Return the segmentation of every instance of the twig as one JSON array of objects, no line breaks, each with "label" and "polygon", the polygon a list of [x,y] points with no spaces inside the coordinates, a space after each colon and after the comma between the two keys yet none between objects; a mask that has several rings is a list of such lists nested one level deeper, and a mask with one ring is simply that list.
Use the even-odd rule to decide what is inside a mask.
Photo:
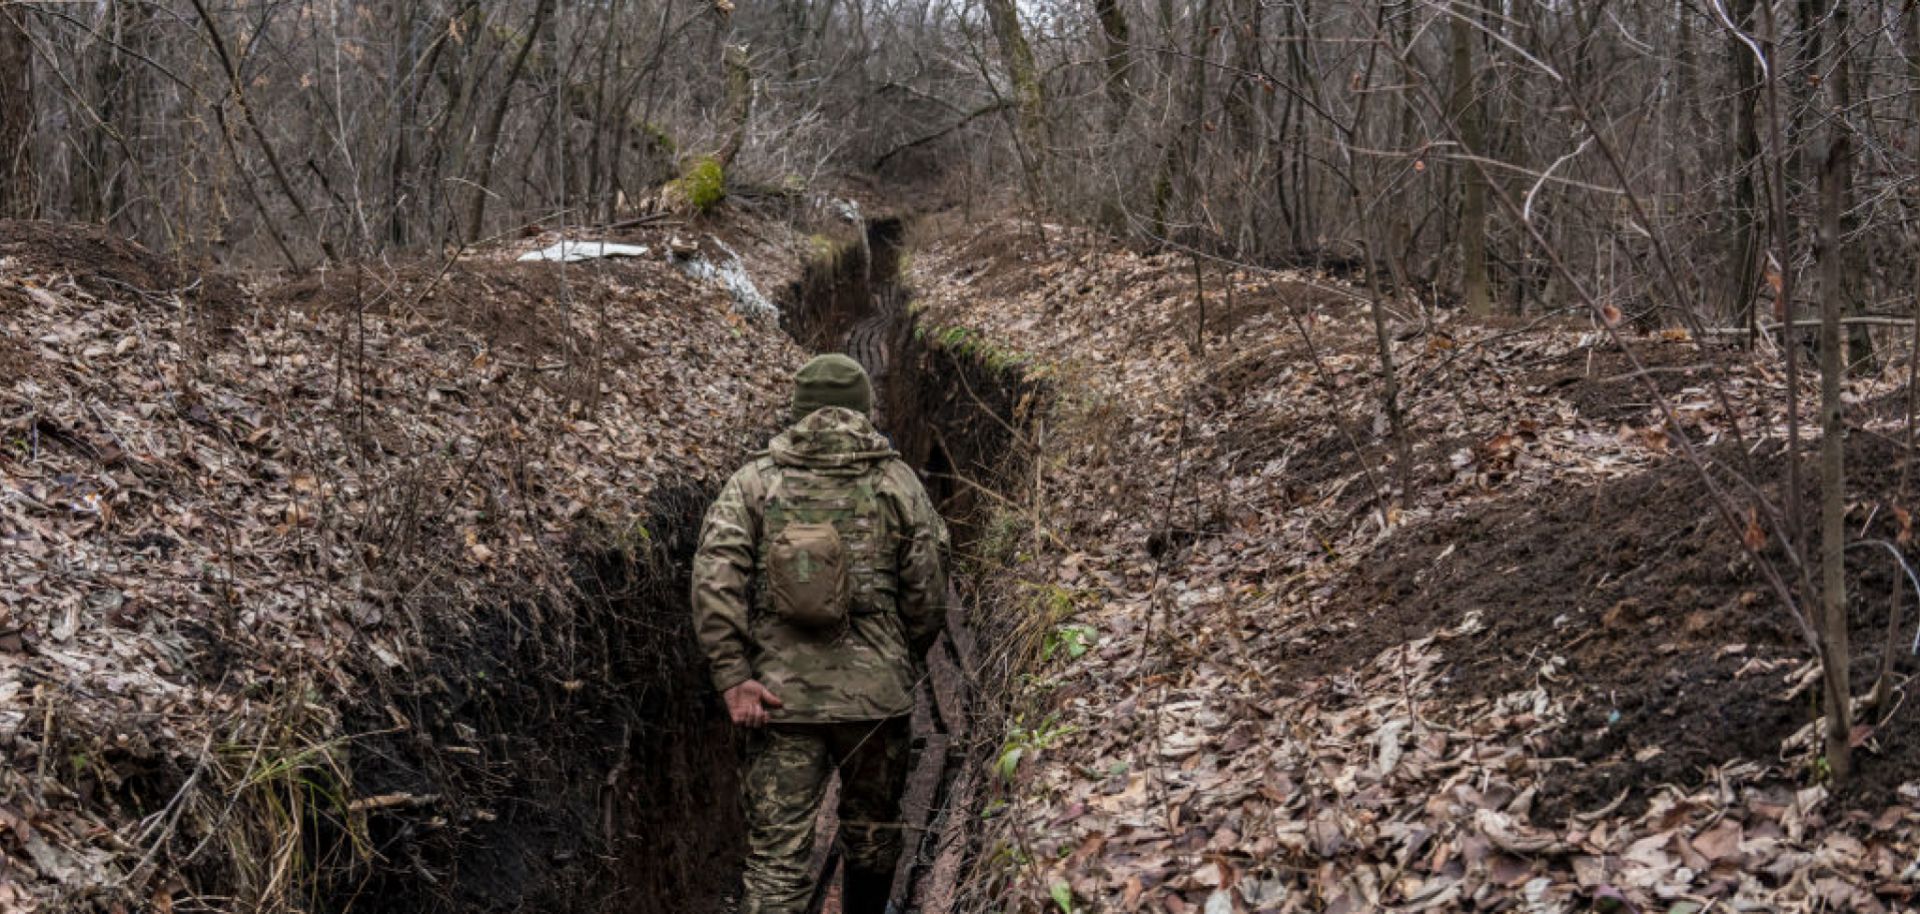
[{"label": "twig", "polygon": [[[1879,546],[1886,549],[1892,555],[1916,593],[1920,595],[1920,576],[1908,562],[1901,550],[1893,543],[1883,539],[1867,539],[1848,544],[1848,549],[1865,546]],[[1920,630],[1917,630],[1911,653],[1920,654]],[[1896,600],[1899,593],[1896,587]]]},{"label": "twig", "polygon": [[1679,366],[1649,366],[1620,374],[1598,379],[1598,383],[1614,383],[1622,381],[1632,380],[1658,374],[1687,374],[1700,370],[1707,369],[1712,366],[1702,364]]},{"label": "twig", "polygon": [[[148,824],[134,840],[138,843],[153,838],[142,858],[119,880],[118,887],[124,889],[130,884],[144,881],[146,872],[158,853],[175,831],[180,816],[186,805],[185,800],[198,783],[208,767],[213,736],[211,730],[204,741],[194,770],[161,811],[148,819]],[[158,836],[153,836],[155,824],[164,818]]]},{"label": "twig", "polygon": [[356,799],[348,803],[347,808],[348,812],[368,812],[403,807],[412,808],[431,804],[439,800],[439,794],[424,794],[418,795],[402,792],[395,792]]}]

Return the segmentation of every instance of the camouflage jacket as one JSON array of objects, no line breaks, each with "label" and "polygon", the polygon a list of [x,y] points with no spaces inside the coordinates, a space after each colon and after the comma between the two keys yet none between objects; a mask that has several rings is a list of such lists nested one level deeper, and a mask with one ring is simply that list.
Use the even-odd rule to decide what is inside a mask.
[{"label": "camouflage jacket", "polygon": [[[731,477],[707,514],[693,568],[692,602],[696,632],[710,663],[713,685],[723,691],[751,678],[759,681],[785,703],[772,717],[775,722],[816,723],[883,719],[909,713],[920,659],[937,637],[945,617],[947,529],[918,479],[862,414],[837,407],[817,410],[773,439],[768,449]],[[856,503],[874,527],[861,537],[869,543],[853,563],[853,608],[845,630],[822,634],[789,625],[769,611],[759,587],[763,525],[770,488],[784,473],[850,478]]]}]

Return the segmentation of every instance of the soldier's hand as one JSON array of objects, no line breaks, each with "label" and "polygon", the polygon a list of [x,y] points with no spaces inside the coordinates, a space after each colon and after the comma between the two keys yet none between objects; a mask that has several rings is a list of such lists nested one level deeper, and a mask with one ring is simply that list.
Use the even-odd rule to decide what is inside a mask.
[{"label": "soldier's hand", "polygon": [[783,707],[781,700],[756,680],[747,680],[727,690],[723,696],[733,723],[746,728],[759,728],[769,723],[769,710]]}]

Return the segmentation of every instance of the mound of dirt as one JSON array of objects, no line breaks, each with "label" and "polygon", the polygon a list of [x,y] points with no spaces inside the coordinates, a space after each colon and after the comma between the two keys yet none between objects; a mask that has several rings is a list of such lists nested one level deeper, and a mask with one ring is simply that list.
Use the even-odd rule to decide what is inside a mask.
[{"label": "mound of dirt", "polygon": [[645,353],[627,347],[633,341],[619,335],[595,340],[575,334],[580,309],[605,307],[598,295],[581,295],[582,286],[613,291],[645,286],[646,294],[634,299],[652,302],[703,302],[713,293],[679,271],[661,269],[658,263],[608,259],[577,264],[474,260],[448,270],[432,263],[412,263],[379,271],[356,267],[298,278],[262,293],[261,301],[269,307],[290,307],[316,314],[372,314],[431,327],[455,328],[485,338],[491,345],[531,356],[563,355],[601,346],[600,356],[615,362],[626,362]]},{"label": "mound of dirt", "polygon": [[[1309,675],[1329,675],[1361,664],[1386,649],[1480,615],[1482,631],[1448,647],[1442,685],[1460,698],[1497,696],[1539,685],[1565,698],[1570,720],[1542,754],[1574,760],[1542,787],[1538,813],[1545,821],[1603,806],[1625,792],[1627,811],[1637,811],[1662,784],[1696,784],[1710,768],[1738,759],[1780,765],[1783,742],[1818,715],[1817,696],[1808,691],[1788,700],[1790,674],[1803,673],[1808,652],[1797,628],[1712,506],[1704,480],[1691,465],[1675,460],[1650,471],[1590,487],[1554,488],[1484,505],[1462,516],[1416,528],[1388,541],[1337,589],[1331,611],[1289,658]],[[1857,689],[1866,691],[1882,655],[1881,633],[1896,583],[1887,562],[1863,553],[1849,593],[1859,651]],[[1903,735],[1912,713],[1897,708],[1850,794],[1862,807],[1889,802],[1920,759]],[[1857,435],[1852,444],[1850,492],[1860,522],[1895,493],[1898,453],[1880,439]],[[1762,480],[1778,479],[1785,466],[1778,455],[1754,467]],[[1920,670],[1920,662],[1900,651],[1893,669],[1902,676]],[[1775,543],[1766,554],[1784,567],[1785,556]]]},{"label": "mound of dirt", "polygon": [[39,276],[51,281],[69,281],[99,298],[163,302],[174,295],[201,311],[200,318],[219,327],[243,313],[247,302],[237,283],[216,271],[169,260],[137,244],[115,236],[102,227],[63,225],[17,220],[0,220],[0,275]]},{"label": "mound of dirt", "polygon": [[[734,753],[697,672],[677,569],[708,492],[779,416],[799,353],[775,328],[741,320],[724,291],[694,284],[665,260],[558,267],[487,260],[337,268],[256,299],[93,230],[12,222],[0,229],[0,351],[0,756],[0,907],[367,907],[408,911],[670,905],[711,898],[728,873],[705,864],[738,840],[739,822],[711,812]],[[671,842],[659,836],[697,816],[702,826]],[[215,304],[247,318],[207,325]]]},{"label": "mound of dirt", "polygon": [[[913,259],[925,315],[974,347],[1032,355],[1058,393],[1032,511],[1053,535],[1022,540],[999,579],[1021,596],[1007,611],[1039,645],[1016,670],[1022,727],[987,838],[1028,849],[1034,867],[989,870],[983,897],[1017,897],[1031,882],[1105,909],[1301,906],[1331,910],[1585,909],[1606,886],[1639,911],[1685,905],[1761,910],[1906,910],[1913,891],[1904,875],[1919,842],[1906,711],[1867,714],[1859,775],[1844,794],[1818,783],[1817,746],[1784,746],[1814,714],[1808,651],[1693,469],[1680,462],[1681,435],[1780,501],[1780,459],[1747,443],[1783,441],[1786,380],[1770,355],[1705,351],[1678,331],[1628,336],[1644,376],[1605,329],[1577,320],[1483,322],[1401,301],[1388,318],[1405,446],[1392,441],[1377,337],[1365,311],[1305,299],[1302,328],[1274,313],[1250,315],[1231,338],[1198,329],[1189,258],[1094,245],[1073,231],[1004,224],[939,240]],[[1851,537],[1897,539],[1891,491],[1906,457],[1884,439],[1886,424],[1865,426],[1854,442]],[[1858,694],[1878,670],[1895,566],[1880,547],[1862,545],[1851,571]],[[1848,394],[1862,399],[1898,386],[1884,373],[1856,378]],[[1916,667],[1900,643],[1893,657],[1898,696]],[[1277,277],[1312,287],[1326,278],[1248,270],[1247,285]],[[1095,644],[1079,657],[1045,649],[1069,638]],[[1671,405],[1676,427],[1663,424],[1645,380]],[[1756,494],[1720,478],[1742,514]],[[1893,629],[1903,642],[1915,625],[1910,609]],[[1228,307],[1209,285],[1208,314]]]},{"label": "mound of dirt", "polygon": [[1615,348],[1582,348],[1528,375],[1522,383],[1569,401],[1585,418],[1602,423],[1642,422],[1655,410],[1655,403],[1647,390],[1648,382],[1669,398],[1710,377],[1715,368],[1709,356],[1689,346],[1636,346],[1639,364]]}]

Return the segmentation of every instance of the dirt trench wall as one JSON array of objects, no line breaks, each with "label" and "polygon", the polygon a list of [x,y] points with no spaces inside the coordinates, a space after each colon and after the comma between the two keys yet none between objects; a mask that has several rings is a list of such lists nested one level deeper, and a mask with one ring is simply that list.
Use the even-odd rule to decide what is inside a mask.
[{"label": "dirt trench wall", "polygon": [[[395,805],[366,812],[360,837],[368,853],[348,853],[353,837],[342,828],[316,828],[316,855],[356,862],[333,869],[323,910],[384,912],[565,911],[673,912],[722,910],[736,885],[745,829],[736,803],[738,747],[706,678],[686,607],[688,569],[711,490],[683,484],[657,490],[643,522],[628,530],[579,530],[572,582],[581,599],[567,606],[518,606],[499,612],[448,611],[434,636],[429,669],[392,669],[369,657],[354,670],[366,688],[345,729],[361,735],[350,751],[355,795],[394,798]],[[1028,456],[1016,430],[1035,394],[1033,386],[916,330],[898,276],[907,238],[903,222],[885,218],[816,255],[787,292],[785,330],[814,351],[853,351],[876,377],[880,425],[923,476],[951,525],[962,564],[996,503],[979,492],[1018,486]],[[945,787],[927,785],[936,800]]]},{"label": "dirt trench wall", "polygon": [[364,833],[371,855],[333,875],[328,910],[405,913],[498,910],[659,912],[720,909],[734,871],[715,862],[737,860],[744,830],[733,796],[736,750],[705,676],[686,608],[687,572],[710,491],[684,484],[656,491],[646,521],[630,531],[589,531],[573,573],[581,601],[564,607],[519,607],[442,630],[430,669],[407,672],[364,667],[367,695],[348,725],[367,735],[352,745],[352,778],[360,797],[431,798],[368,813]]},{"label": "dirt trench wall", "polygon": [[[0,904],[39,910],[347,911],[647,911],[721,908],[739,846],[734,749],[689,630],[684,572],[711,487],[763,440],[802,353],[772,327],[742,318],[726,288],[687,275],[664,257],[565,265],[520,263],[505,249],[460,258],[361,264],[252,288],[183,267],[91,228],[0,222],[0,561],[9,591],[0,605]],[[670,230],[643,227],[621,238],[665,250]]]}]

